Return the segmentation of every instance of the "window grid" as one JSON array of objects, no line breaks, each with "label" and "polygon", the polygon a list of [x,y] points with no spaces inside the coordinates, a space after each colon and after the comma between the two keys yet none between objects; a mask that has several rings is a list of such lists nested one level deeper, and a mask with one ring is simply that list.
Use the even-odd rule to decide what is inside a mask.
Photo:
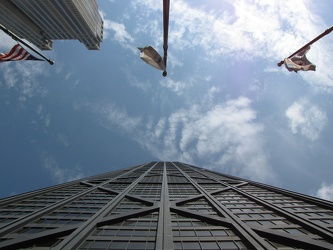
[{"label": "window grid", "polygon": [[209,192],[211,192],[215,190],[221,189],[225,187],[224,185],[216,183],[217,184],[211,183],[204,183],[200,182],[202,183],[199,182],[199,185],[204,189]]},{"label": "window grid", "polygon": [[142,182],[153,183],[162,183],[163,177],[163,176],[159,174],[160,175],[155,175],[145,176],[142,181]]},{"label": "window grid", "polygon": [[105,188],[106,188],[120,192],[126,189],[132,182],[112,182],[108,183],[102,186]]},{"label": "window grid", "polygon": [[181,205],[181,207],[186,207],[187,209],[194,210],[197,212],[206,214],[210,215],[214,215],[218,216],[218,214],[210,204],[204,199],[199,199],[199,200],[188,202],[184,204]]},{"label": "window grid", "polygon": [[235,234],[231,229],[225,227],[219,226],[215,226],[203,221],[198,220],[194,218],[185,217],[175,213],[171,213],[172,225],[173,239],[174,245],[174,249],[247,249],[240,239]]},{"label": "window grid", "polygon": [[261,226],[282,232],[292,234],[298,235],[301,233],[310,237],[314,237],[321,240],[321,237],[317,235],[311,233],[306,230],[300,225],[294,223],[289,220],[282,215],[279,215],[265,207],[252,201],[245,197],[243,195],[233,191],[229,191],[225,192],[222,192],[214,196],[225,206],[239,218],[247,224],[252,225]]},{"label": "window grid", "polygon": [[144,249],[155,249],[155,244],[157,231],[158,211],[153,213],[135,218],[128,219],[117,223],[100,227],[95,230],[87,239],[81,246],[79,249],[135,249],[139,250]]},{"label": "window grid", "polygon": [[126,198],[125,198],[115,207],[109,215],[111,216],[116,215],[123,213],[126,213],[131,212],[134,210],[142,209],[143,208],[147,206],[147,205],[144,204],[136,201],[132,201]]},{"label": "window grid", "polygon": [[168,183],[189,183],[189,182],[186,177],[173,175],[168,175],[167,178]]},{"label": "window grid", "polygon": [[[9,205],[2,206],[0,209],[0,222],[1,226],[5,226],[6,224],[10,223],[15,220],[34,212],[44,208],[55,203],[59,202],[76,194],[86,189],[86,186],[79,184],[75,184],[75,185],[46,193],[33,197],[29,197],[25,199],[22,199],[16,202]],[[10,218],[6,218],[9,216],[10,214]]]},{"label": "window grid", "polygon": [[130,193],[130,194],[135,195],[142,196],[140,197],[152,199],[158,201],[160,200],[162,184],[142,184],[140,183],[136,185]]},{"label": "window grid", "polygon": [[194,187],[192,184],[175,184],[171,183],[168,185],[169,193],[169,199],[171,200],[175,200],[184,198],[188,198],[188,197],[200,194]]},{"label": "window grid", "polygon": [[131,183],[135,181],[138,177],[138,176],[134,177],[124,177],[118,178],[113,182],[119,182],[123,183],[121,182],[127,183]]},{"label": "window grid", "polygon": [[265,201],[277,206],[281,207],[287,211],[295,214],[309,220],[314,223],[329,228],[333,227],[333,213],[327,210],[316,205],[310,204],[298,199],[285,195],[268,190],[258,187],[250,185],[246,185],[241,188],[245,191]]}]

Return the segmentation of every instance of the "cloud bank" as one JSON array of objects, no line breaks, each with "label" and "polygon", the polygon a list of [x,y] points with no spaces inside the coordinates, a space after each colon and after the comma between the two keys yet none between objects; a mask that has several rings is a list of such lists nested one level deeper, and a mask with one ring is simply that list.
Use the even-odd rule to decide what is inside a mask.
[{"label": "cloud bank", "polygon": [[322,183],[321,187],[315,192],[314,196],[318,197],[319,198],[331,201],[333,201],[333,184],[323,183]]},{"label": "cloud bank", "polygon": [[320,134],[326,125],[327,121],[326,113],[320,109],[317,105],[312,104],[305,100],[301,100],[301,101],[293,103],[287,110],[285,114],[289,120],[289,125],[293,134],[297,134],[298,132],[310,140],[314,141],[319,138]]},{"label": "cloud bank", "polygon": [[82,170],[78,165],[74,167],[64,168],[59,166],[58,162],[51,156],[46,154],[47,153],[43,153],[42,156],[42,164],[44,169],[47,170],[51,177],[54,182],[58,183],[62,183],[75,180],[80,179],[84,177],[84,175],[82,172]]},{"label": "cloud bank", "polygon": [[131,116],[123,109],[119,109],[113,104],[107,104],[103,103],[95,104],[76,105],[76,109],[84,107],[90,109],[101,125],[110,130],[115,130],[130,136],[148,150],[155,156],[161,160],[170,160],[181,161],[189,163],[200,162],[206,167],[222,171],[265,182],[273,180],[275,175],[271,168],[265,147],[265,139],[263,136],[264,125],[256,122],[256,113],[251,107],[251,101],[245,97],[240,97],[205,109],[199,105],[195,105],[189,108],[183,108],[176,111],[165,117],[161,117],[154,121],[152,118],[140,116]]}]

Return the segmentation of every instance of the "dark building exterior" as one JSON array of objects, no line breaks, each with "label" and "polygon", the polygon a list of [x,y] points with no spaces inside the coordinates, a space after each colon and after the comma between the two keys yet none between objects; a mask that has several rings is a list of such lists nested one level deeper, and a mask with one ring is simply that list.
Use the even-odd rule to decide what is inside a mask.
[{"label": "dark building exterior", "polygon": [[0,0],[0,23],[19,37],[27,40],[42,50],[48,50],[52,49],[53,40],[77,39],[85,45],[90,50],[98,50],[103,37],[103,21],[98,11],[98,6],[96,0],[20,0]]},{"label": "dark building exterior", "polygon": [[137,249],[256,249],[333,249],[333,203],[323,200],[263,184],[215,172],[178,162],[153,162],[46,188],[10,197],[0,200],[0,249]]}]

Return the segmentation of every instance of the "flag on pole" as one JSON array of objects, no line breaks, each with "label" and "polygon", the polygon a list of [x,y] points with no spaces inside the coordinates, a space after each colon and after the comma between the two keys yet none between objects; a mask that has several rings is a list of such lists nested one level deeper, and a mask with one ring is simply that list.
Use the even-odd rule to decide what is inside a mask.
[{"label": "flag on pole", "polygon": [[164,61],[163,59],[155,49],[151,46],[147,46],[143,48],[138,48],[140,51],[140,58],[148,64],[156,68],[156,69],[163,70],[161,71],[165,70],[165,66]]},{"label": "flag on pole", "polygon": [[0,62],[15,61],[32,60],[36,60],[43,61],[45,60],[36,57],[27,52],[25,49],[18,44],[16,44],[10,51],[8,54],[0,53]]},{"label": "flag on pole", "polygon": [[290,58],[285,58],[284,61],[285,66],[288,70],[289,71],[295,71],[296,73],[300,70],[307,71],[311,70],[314,71],[316,70],[316,65],[312,64],[306,57],[306,53],[310,50],[310,45],[303,50],[298,53],[292,57]]}]

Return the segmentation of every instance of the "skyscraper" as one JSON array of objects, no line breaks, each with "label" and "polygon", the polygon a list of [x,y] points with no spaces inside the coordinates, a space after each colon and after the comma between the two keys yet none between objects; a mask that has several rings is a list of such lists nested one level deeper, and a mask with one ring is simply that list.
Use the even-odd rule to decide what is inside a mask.
[{"label": "skyscraper", "polygon": [[263,184],[219,173],[179,162],[153,162],[115,171],[6,198],[0,201],[0,249],[145,249],[333,249],[333,203],[323,200]]},{"label": "skyscraper", "polygon": [[0,0],[0,23],[19,37],[27,40],[42,50],[48,50],[52,49],[53,40],[64,39],[77,39],[85,45],[89,50],[96,50],[100,48],[100,43],[103,39],[103,21],[98,11],[96,0],[31,0],[27,1],[15,0]]}]

